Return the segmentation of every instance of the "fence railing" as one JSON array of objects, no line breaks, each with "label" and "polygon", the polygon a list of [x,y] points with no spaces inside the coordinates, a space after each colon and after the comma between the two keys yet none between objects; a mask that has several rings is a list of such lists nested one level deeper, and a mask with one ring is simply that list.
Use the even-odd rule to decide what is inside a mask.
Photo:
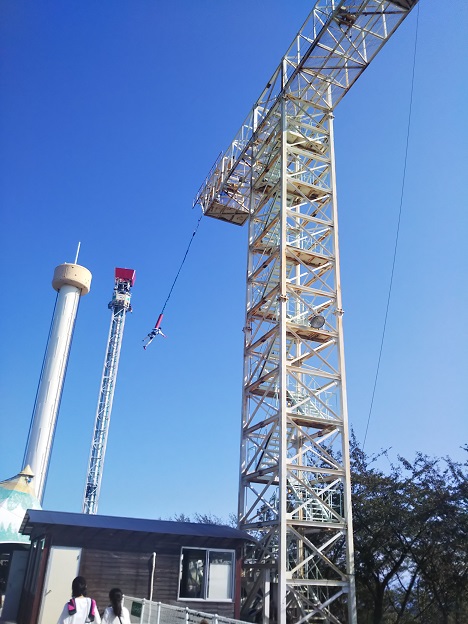
[{"label": "fence railing", "polygon": [[210,624],[246,624],[245,622],[211,613],[207,613],[197,610],[169,605],[145,599],[137,598],[129,596],[124,596],[123,604],[129,610],[131,624],[200,624],[202,620],[206,620]]}]

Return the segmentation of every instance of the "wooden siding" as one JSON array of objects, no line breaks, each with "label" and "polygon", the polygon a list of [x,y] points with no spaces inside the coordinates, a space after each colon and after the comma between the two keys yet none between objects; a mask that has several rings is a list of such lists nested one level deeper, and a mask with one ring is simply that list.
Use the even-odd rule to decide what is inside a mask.
[{"label": "wooden siding", "polygon": [[[84,548],[82,552],[80,574],[86,578],[88,586],[88,595],[96,599],[99,610],[102,611],[108,604],[108,593],[111,588],[118,587],[127,595],[149,599],[153,556],[152,552],[139,553],[120,551],[107,551]],[[211,613],[215,613],[229,617],[234,617],[234,602],[217,602],[185,600],[177,600],[179,580],[180,554],[180,546],[176,548],[168,548],[161,545],[156,551],[156,558],[153,591],[153,600],[167,604],[180,606]]]},{"label": "wooden siding", "polygon": [[109,590],[118,586],[125,594],[137,597],[147,598],[148,594],[151,570],[151,555],[144,553],[137,553],[118,551],[106,551],[91,549],[83,549],[80,567],[80,574],[86,578],[88,589],[88,595],[95,598],[100,612],[109,604]]},{"label": "wooden siding", "polygon": [[[50,525],[46,531],[48,545],[76,547],[82,548],[82,553],[79,574],[86,578],[88,587],[88,595],[95,598],[101,614],[109,602],[108,595],[110,588],[119,587],[126,595],[149,599],[153,552],[157,552],[153,590],[153,600],[168,604],[221,615],[228,617],[235,617],[235,602],[215,602],[191,600],[177,600],[178,592],[181,547],[213,548],[235,550],[238,562],[241,551],[240,541],[236,539],[193,536],[172,535],[115,530],[97,530],[92,528]],[[38,604],[34,600],[34,605],[30,604],[24,610],[22,624],[34,624],[37,613]],[[33,530],[32,539],[44,535],[44,530]],[[240,581],[236,564],[236,584]],[[236,587],[235,595],[239,597],[239,588]]]}]

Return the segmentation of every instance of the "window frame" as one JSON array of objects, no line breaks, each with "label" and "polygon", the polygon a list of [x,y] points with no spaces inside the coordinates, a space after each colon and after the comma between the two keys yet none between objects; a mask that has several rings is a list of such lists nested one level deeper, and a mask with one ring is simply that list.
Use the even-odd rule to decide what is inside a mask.
[{"label": "window frame", "polygon": [[[179,571],[178,586],[177,601],[186,601],[202,603],[233,603],[235,594],[235,581],[236,559],[236,550],[229,548],[215,548],[191,546],[181,546],[179,562]],[[185,550],[190,550],[205,551],[205,571],[203,583],[203,591],[204,597],[200,598],[185,597],[181,596],[181,586],[183,574],[183,555]],[[210,578],[210,553],[216,553],[214,552],[229,553],[231,556],[231,567],[230,592],[230,598],[212,599],[208,598]]]}]

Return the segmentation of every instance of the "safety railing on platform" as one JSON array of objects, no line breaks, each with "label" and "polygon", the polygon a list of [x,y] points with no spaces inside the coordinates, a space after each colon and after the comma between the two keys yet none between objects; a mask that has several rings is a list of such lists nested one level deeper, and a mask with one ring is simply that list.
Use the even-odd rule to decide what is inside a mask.
[{"label": "safety railing on platform", "polygon": [[186,608],[169,605],[158,602],[128,596],[124,596],[123,604],[129,610],[131,624],[200,624],[204,619],[210,624],[247,624],[242,621],[214,614]]}]

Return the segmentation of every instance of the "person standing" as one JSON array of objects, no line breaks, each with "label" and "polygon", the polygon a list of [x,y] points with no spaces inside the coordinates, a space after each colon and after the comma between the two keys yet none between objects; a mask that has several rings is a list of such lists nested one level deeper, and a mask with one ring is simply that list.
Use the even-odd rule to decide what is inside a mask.
[{"label": "person standing", "polygon": [[87,585],[84,577],[78,576],[72,581],[72,598],[64,607],[57,624],[84,624],[87,622],[92,622],[95,624],[101,624],[101,619],[96,604],[95,600],[86,596],[87,592]]},{"label": "person standing", "polygon": [[130,615],[128,609],[122,605],[123,594],[119,588],[112,588],[109,593],[110,605],[105,609],[102,620],[102,624],[130,624]]}]

